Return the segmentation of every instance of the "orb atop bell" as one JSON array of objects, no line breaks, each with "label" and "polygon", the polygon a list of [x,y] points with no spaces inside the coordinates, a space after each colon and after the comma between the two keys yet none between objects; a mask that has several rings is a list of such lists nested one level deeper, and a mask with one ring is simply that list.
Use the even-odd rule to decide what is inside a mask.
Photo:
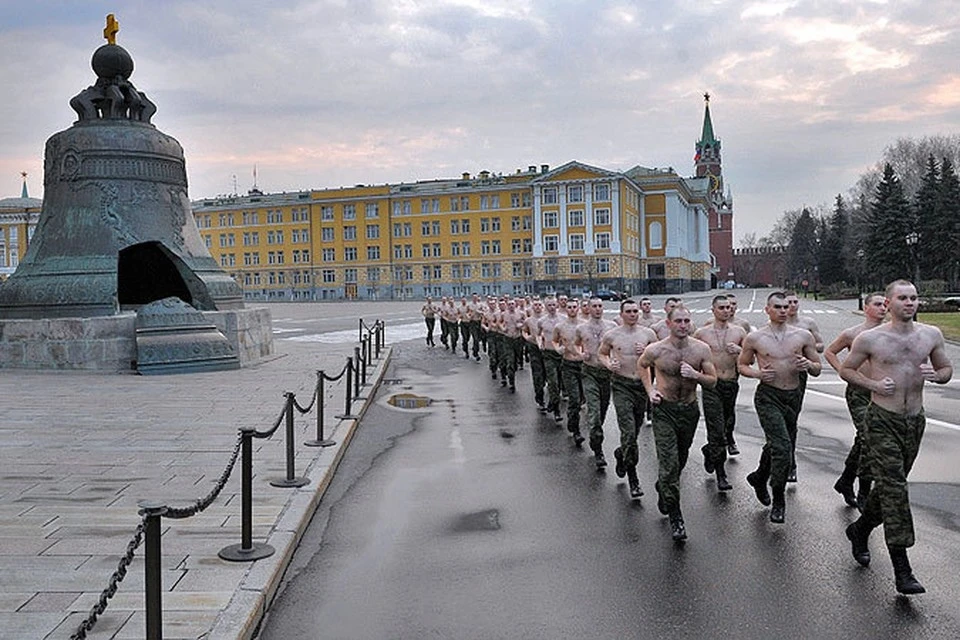
[{"label": "orb atop bell", "polygon": [[121,77],[125,80],[129,79],[134,69],[133,59],[123,47],[115,44],[105,44],[98,48],[94,53],[91,60],[91,65],[98,78],[107,79]]}]

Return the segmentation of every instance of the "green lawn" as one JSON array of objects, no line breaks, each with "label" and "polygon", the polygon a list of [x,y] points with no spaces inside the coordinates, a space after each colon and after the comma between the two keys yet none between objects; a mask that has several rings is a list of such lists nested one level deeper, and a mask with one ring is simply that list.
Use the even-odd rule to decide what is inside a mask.
[{"label": "green lawn", "polygon": [[945,337],[954,340],[960,341],[960,312],[947,312],[943,313],[920,313],[920,322],[937,326],[941,329]]}]

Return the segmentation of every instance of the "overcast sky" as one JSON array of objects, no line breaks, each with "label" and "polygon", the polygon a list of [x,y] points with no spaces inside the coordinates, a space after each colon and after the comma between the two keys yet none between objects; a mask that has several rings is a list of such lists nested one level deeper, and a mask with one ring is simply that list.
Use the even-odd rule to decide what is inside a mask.
[{"label": "overcast sky", "polygon": [[33,1],[0,0],[0,87],[0,197],[20,195],[20,171],[27,171],[30,194],[42,198],[42,158],[45,139],[76,120],[68,99],[95,81],[88,60],[102,39],[105,14],[115,12],[121,26],[117,41],[132,54],[137,68],[130,80],[159,106],[152,123],[184,145],[192,199],[250,189],[256,164],[259,187],[266,192],[451,177],[483,170],[508,174],[533,164],[559,165],[574,160],[617,171],[639,165],[676,168],[682,175],[692,175],[694,147],[702,128],[704,92],[710,92],[714,131],[722,139],[723,173],[735,200],[735,234],[766,233],[783,210],[833,201],[880,159],[884,147],[900,137],[956,133],[960,114],[960,19],[956,0],[811,0],[775,2],[708,0],[302,0]]}]

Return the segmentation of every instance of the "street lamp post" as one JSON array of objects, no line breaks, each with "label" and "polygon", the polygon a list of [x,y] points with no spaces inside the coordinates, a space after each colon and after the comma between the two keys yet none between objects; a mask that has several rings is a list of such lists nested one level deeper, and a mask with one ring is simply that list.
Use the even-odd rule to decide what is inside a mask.
[{"label": "street lamp post", "polygon": [[909,232],[906,237],[906,243],[909,248],[913,265],[913,277],[914,283],[919,291],[919,265],[917,247],[920,237],[919,233],[915,232]]},{"label": "street lamp post", "polygon": [[859,311],[863,311],[864,306],[863,295],[863,280],[862,276],[863,264],[863,260],[865,253],[863,249],[859,249],[856,253],[857,259],[856,267],[857,271],[858,306]]}]

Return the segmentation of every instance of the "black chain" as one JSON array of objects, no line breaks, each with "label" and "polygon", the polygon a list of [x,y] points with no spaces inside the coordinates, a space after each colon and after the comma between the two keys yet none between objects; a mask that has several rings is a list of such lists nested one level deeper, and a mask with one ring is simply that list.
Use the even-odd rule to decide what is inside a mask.
[{"label": "black chain", "polygon": [[242,436],[238,436],[236,443],[229,461],[214,487],[205,497],[197,499],[194,504],[188,507],[167,507],[167,511],[162,515],[172,519],[185,519],[203,511],[210,506],[223,490],[230,476],[238,458],[242,442]]},{"label": "black chain", "polygon": [[345,374],[347,370],[347,365],[345,364],[339,374],[333,377],[329,376],[325,373],[323,373],[323,377],[325,381],[335,382],[341,379]]},{"label": "black chain", "polygon": [[261,439],[270,438],[276,431],[282,422],[286,414],[286,404],[270,430],[264,432],[254,431],[253,436],[254,438]]},{"label": "black chain", "polygon": [[294,406],[301,414],[305,414],[309,412],[313,407],[318,395],[319,389],[319,380],[315,387],[310,404],[305,408],[301,407],[294,396],[293,401]]},{"label": "black chain", "polygon": [[128,544],[126,552],[119,562],[117,570],[111,576],[107,586],[101,594],[96,604],[92,607],[89,615],[78,627],[72,636],[70,640],[84,640],[88,631],[92,630],[99,616],[103,613],[107,606],[108,600],[114,596],[118,588],[119,583],[123,580],[127,572],[127,568],[132,562],[136,550],[142,543],[146,522],[146,516],[143,516],[137,527],[133,537]]}]

